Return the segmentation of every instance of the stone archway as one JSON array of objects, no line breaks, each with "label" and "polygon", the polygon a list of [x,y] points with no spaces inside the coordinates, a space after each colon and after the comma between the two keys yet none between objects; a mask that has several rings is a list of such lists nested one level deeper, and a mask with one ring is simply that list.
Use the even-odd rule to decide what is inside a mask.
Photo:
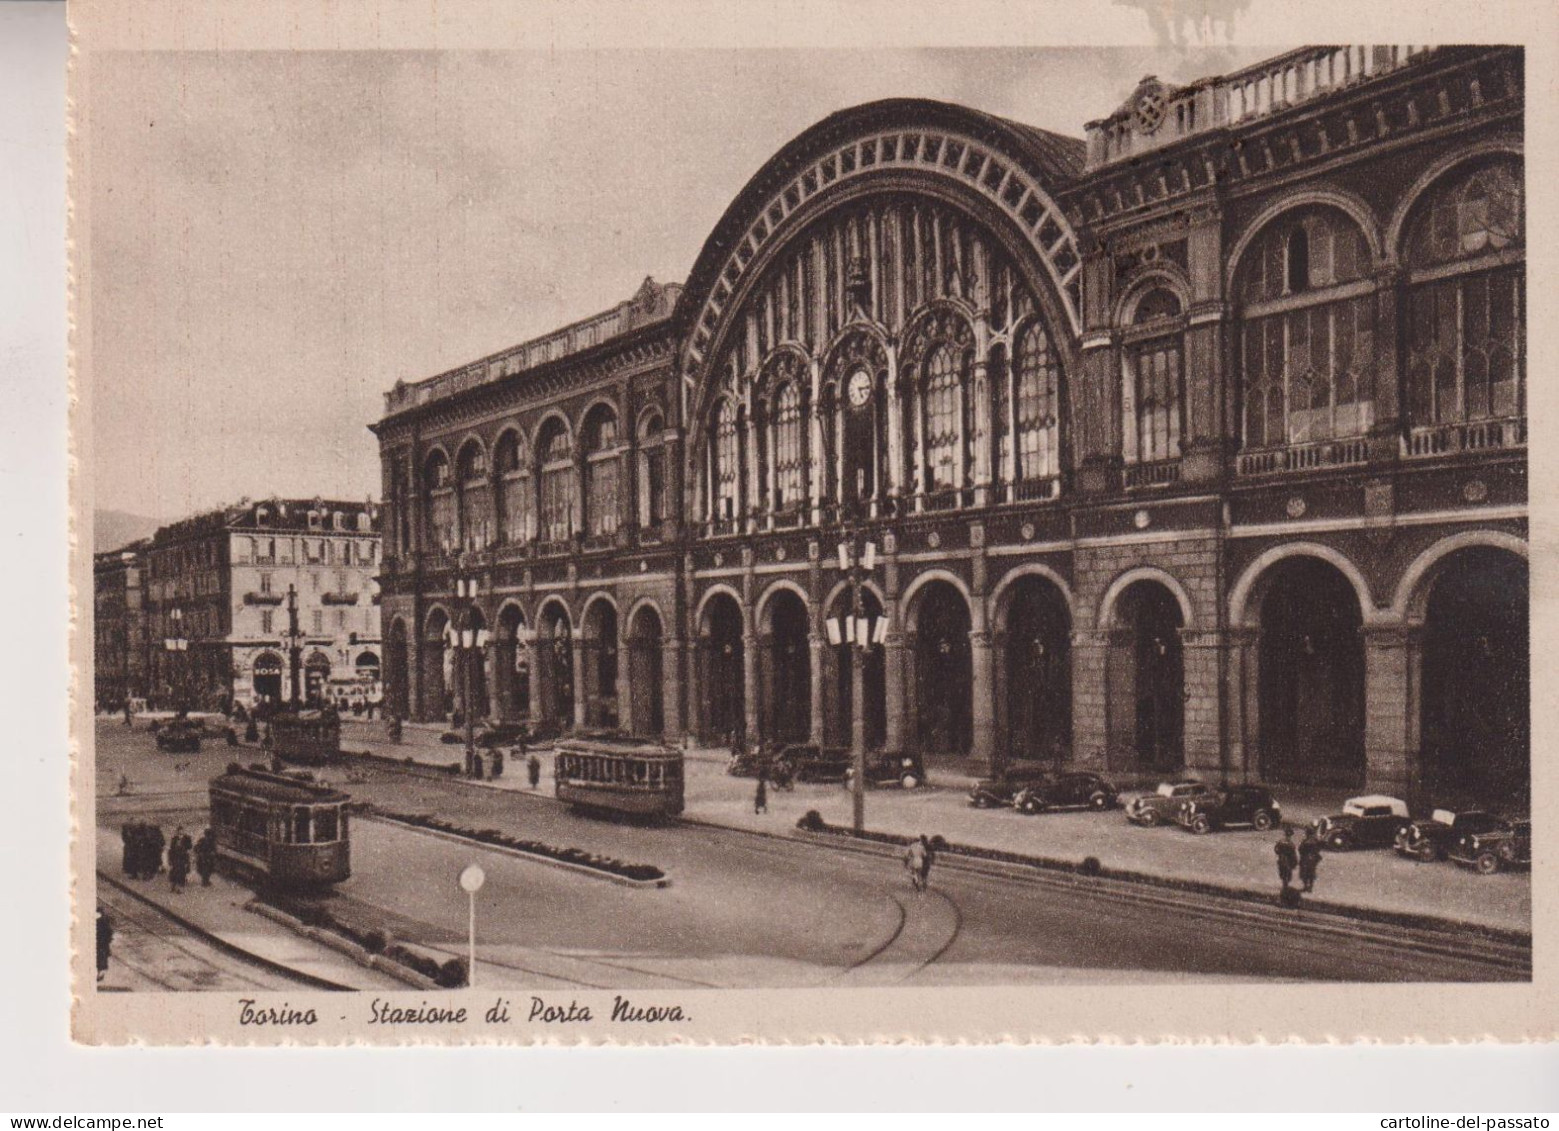
[{"label": "stone archway", "polygon": [[573,633],[567,610],[560,602],[552,601],[545,605],[538,617],[533,676],[536,682],[535,705],[543,722],[559,728],[567,728],[572,724],[574,717]]},{"label": "stone archway", "polygon": [[999,703],[1002,749],[1009,760],[1046,762],[1060,766],[1071,750],[1071,618],[1065,593],[1051,580],[1040,575],[1017,578],[1006,595],[998,648],[1001,675]]},{"label": "stone archway", "polygon": [[973,722],[973,673],[970,605],[958,588],[948,581],[937,579],[924,584],[915,595],[912,611],[912,638],[915,740],[922,754],[965,756],[971,754]]},{"label": "stone archway", "polygon": [[1130,581],[1116,596],[1111,607],[1108,657],[1106,663],[1108,768],[1128,772],[1172,772],[1184,768],[1184,657],[1180,632],[1185,623],[1180,598],[1160,579],[1145,577]]},{"label": "stone archway", "polygon": [[384,710],[387,717],[406,718],[408,713],[410,687],[409,672],[409,652],[405,621],[398,617],[392,621],[386,641],[386,656],[385,685],[383,691]]},{"label": "stone archway", "polygon": [[[265,651],[256,656],[252,666],[252,686],[256,703],[280,704],[283,699],[283,675],[284,665],[281,657],[275,652]],[[404,626],[400,625],[403,638]]]},{"label": "stone archway", "polygon": [[1427,577],[1423,606],[1420,742],[1420,776],[1425,791],[1438,803],[1516,808],[1530,803],[1530,704],[1529,575],[1526,560],[1507,551],[1485,545],[1456,550],[1440,560]]},{"label": "stone archway", "polygon": [[628,650],[628,695],[630,699],[629,717],[633,734],[649,737],[660,737],[665,731],[665,704],[663,686],[663,646],[664,628],[660,615],[653,605],[644,604],[631,614],[629,625]]},{"label": "stone archway", "polygon": [[793,589],[781,588],[772,592],[763,607],[761,634],[760,685],[762,689],[761,735],[765,741],[783,743],[807,742],[811,728],[811,664],[809,648],[809,613],[805,602]]},{"label": "stone archway", "polygon": [[701,700],[697,706],[700,738],[707,743],[727,743],[734,732],[745,730],[745,707],[743,617],[736,599],[728,593],[718,592],[710,597],[704,606],[698,627],[697,663],[698,667],[698,685],[702,690]]},{"label": "stone archway", "polygon": [[619,670],[618,617],[616,607],[603,597],[592,602],[585,612],[582,634],[582,659],[584,664],[585,724],[594,727],[616,728],[619,723]]},{"label": "stone archway", "polygon": [[1258,768],[1262,780],[1275,783],[1361,788],[1365,781],[1365,661],[1362,611],[1353,583],[1333,564],[1311,556],[1292,556],[1275,563],[1259,580],[1258,713]]},{"label": "stone archway", "polygon": [[418,713],[421,720],[432,721],[446,719],[454,708],[448,675],[448,641],[449,617],[442,608],[433,608],[425,617],[421,641],[421,700]]},{"label": "stone archway", "polygon": [[529,650],[524,644],[526,628],[524,613],[518,606],[511,603],[504,606],[499,612],[494,651],[497,699],[497,716],[504,721],[515,721],[527,718],[530,713],[530,662]]}]

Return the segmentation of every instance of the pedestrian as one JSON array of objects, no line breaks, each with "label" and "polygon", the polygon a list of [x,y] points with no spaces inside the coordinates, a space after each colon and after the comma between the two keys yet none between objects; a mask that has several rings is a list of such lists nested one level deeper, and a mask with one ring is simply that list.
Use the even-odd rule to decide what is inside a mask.
[{"label": "pedestrian", "polygon": [[765,771],[760,769],[757,781],[754,802],[754,811],[755,815],[767,813],[767,780]]},{"label": "pedestrian", "polygon": [[167,843],[160,826],[148,824],[145,833],[145,854],[143,870],[143,879],[151,880],[163,870],[163,853]]},{"label": "pedestrian", "polygon": [[201,879],[202,887],[210,887],[210,879],[216,868],[217,856],[217,844],[213,831],[208,826],[194,846],[195,868]]},{"label": "pedestrian", "polygon": [[1286,828],[1281,838],[1274,846],[1281,886],[1285,891],[1289,888],[1295,869],[1299,862],[1299,856],[1293,839],[1294,833],[1292,828]]},{"label": "pedestrian", "polygon": [[1303,892],[1309,893],[1313,891],[1322,854],[1322,844],[1313,827],[1308,829],[1298,848],[1298,870]]},{"label": "pedestrian", "polygon": [[941,836],[932,841],[923,834],[919,837],[923,850],[923,860],[921,869],[922,888],[929,887],[929,877],[937,852],[937,845],[943,843]]},{"label": "pedestrian", "polygon": [[135,843],[137,832],[134,820],[123,823],[121,832],[122,838],[122,871],[125,876],[133,877],[136,873],[136,860]]},{"label": "pedestrian", "polygon": [[128,699],[124,702],[123,710],[124,726],[133,728],[133,716],[132,707]]},{"label": "pedestrian", "polygon": [[96,958],[97,980],[102,981],[106,974],[109,963],[114,930],[111,919],[98,907],[96,914]]},{"label": "pedestrian", "polygon": [[492,750],[491,757],[491,777],[494,779],[500,778],[503,774],[505,759],[504,752],[500,746],[495,745]]},{"label": "pedestrian", "polygon": [[925,891],[927,878],[926,843],[924,837],[919,837],[910,841],[905,854],[904,863],[913,889],[918,893]]},{"label": "pedestrian", "polygon": [[180,826],[175,832],[168,849],[168,867],[170,879],[170,889],[175,892],[183,892],[190,871],[192,842],[190,838]]},{"label": "pedestrian", "polygon": [[528,755],[526,763],[527,767],[527,775],[530,789],[534,790],[538,788],[541,775],[541,763],[538,756],[533,752]]}]

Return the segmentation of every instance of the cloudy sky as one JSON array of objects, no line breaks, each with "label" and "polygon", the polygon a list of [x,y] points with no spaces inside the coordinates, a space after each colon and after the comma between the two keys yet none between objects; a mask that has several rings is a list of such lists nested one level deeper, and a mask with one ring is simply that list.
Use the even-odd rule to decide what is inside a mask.
[{"label": "cloudy sky", "polygon": [[608,307],[631,295],[645,276],[680,281],[728,201],[775,150],[815,121],[844,106],[895,95],[946,99],[1081,138],[1085,121],[1111,113],[1145,73],[1174,82],[1229,71],[1278,49],[1164,49],[838,51],[128,52],[96,57],[90,90],[90,214],[97,506],[168,519],[250,495],[378,495],[377,447],[365,426],[382,413],[382,393]]}]

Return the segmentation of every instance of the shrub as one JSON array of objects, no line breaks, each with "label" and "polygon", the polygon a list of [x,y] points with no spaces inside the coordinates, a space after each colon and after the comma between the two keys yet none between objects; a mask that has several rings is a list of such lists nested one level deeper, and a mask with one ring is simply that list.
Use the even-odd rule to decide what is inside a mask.
[{"label": "shrub", "polygon": [[815,832],[823,830],[826,825],[819,811],[813,809],[807,811],[797,823],[797,827],[802,830]]},{"label": "shrub", "polygon": [[447,731],[441,734],[440,739],[440,743],[452,745],[460,743],[464,740],[455,731]]},{"label": "shrub", "polygon": [[378,929],[370,929],[363,935],[362,946],[371,954],[381,954],[385,951],[388,941],[384,932]]},{"label": "shrub", "polygon": [[1102,865],[1098,858],[1093,856],[1087,856],[1077,865],[1077,872],[1083,876],[1094,877],[1099,876],[1102,872]]},{"label": "shrub", "polygon": [[949,843],[942,835],[938,834],[932,836],[929,841],[930,846],[935,851],[940,853],[949,847]]},{"label": "shrub", "polygon": [[456,988],[465,986],[467,982],[467,972],[466,961],[458,957],[454,957],[445,961],[438,969],[438,973],[435,980],[440,987],[447,988]]}]

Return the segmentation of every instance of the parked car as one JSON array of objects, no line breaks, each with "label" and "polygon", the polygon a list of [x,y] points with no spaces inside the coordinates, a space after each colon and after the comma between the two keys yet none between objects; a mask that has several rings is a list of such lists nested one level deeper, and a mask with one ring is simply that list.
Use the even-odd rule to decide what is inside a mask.
[{"label": "parked car", "polygon": [[169,722],[158,730],[155,741],[158,751],[177,753],[200,753],[202,729],[199,724],[180,719],[176,719]]},{"label": "parked car", "polygon": [[1267,831],[1277,826],[1281,819],[1281,809],[1269,790],[1257,785],[1235,785],[1220,789],[1208,797],[1191,799],[1183,802],[1175,817],[1181,827],[1199,835],[1234,826],[1248,826],[1258,831]]},{"label": "parked car", "polygon": [[1448,857],[1459,864],[1474,867],[1481,875],[1492,875],[1502,870],[1519,867],[1529,867],[1531,863],[1531,824],[1529,819],[1524,818],[1516,820],[1502,820],[1496,827],[1484,832],[1470,833],[1456,840],[1448,851]]},{"label": "parked car", "polygon": [[1032,815],[1058,808],[1083,807],[1101,811],[1114,807],[1119,799],[1115,787],[1097,774],[1079,771],[1062,774],[1030,784],[1015,795],[1013,805],[1021,812]]},{"label": "parked car", "polygon": [[[848,786],[853,779],[853,753],[849,748],[806,744],[795,744],[782,748],[776,760],[786,764],[797,782],[839,782]],[[906,789],[915,789],[926,781],[926,777],[921,756],[911,753],[889,754],[879,751],[868,751],[866,756],[867,784],[873,786],[898,785]]]},{"label": "parked car", "polygon": [[1004,807],[1012,805],[1015,797],[1026,788],[1037,783],[1050,780],[1053,775],[1049,769],[1039,765],[1009,765],[999,776],[973,781],[969,794],[969,803],[976,808],[999,806]]},{"label": "parked car", "polygon": [[1493,831],[1505,823],[1499,816],[1485,811],[1468,811],[1457,813],[1446,810],[1435,810],[1430,819],[1413,821],[1398,832],[1395,838],[1395,849],[1399,854],[1426,862],[1446,859],[1450,847],[1465,836]]},{"label": "parked car", "polygon": [[484,749],[493,749],[512,746],[523,740],[528,743],[532,741],[528,727],[525,723],[502,722],[485,726],[476,734],[476,745]]},{"label": "parked car", "polygon": [[1321,818],[1315,824],[1317,835],[1327,848],[1340,851],[1371,847],[1392,846],[1399,831],[1411,822],[1407,804],[1400,799],[1382,795],[1365,795],[1346,800],[1341,813]]},{"label": "parked car", "polygon": [[1161,783],[1153,793],[1140,795],[1132,799],[1126,806],[1126,818],[1133,823],[1145,827],[1152,827],[1173,822],[1183,804],[1190,801],[1205,800],[1215,796],[1215,791],[1205,783],[1194,779],[1180,779]]}]

